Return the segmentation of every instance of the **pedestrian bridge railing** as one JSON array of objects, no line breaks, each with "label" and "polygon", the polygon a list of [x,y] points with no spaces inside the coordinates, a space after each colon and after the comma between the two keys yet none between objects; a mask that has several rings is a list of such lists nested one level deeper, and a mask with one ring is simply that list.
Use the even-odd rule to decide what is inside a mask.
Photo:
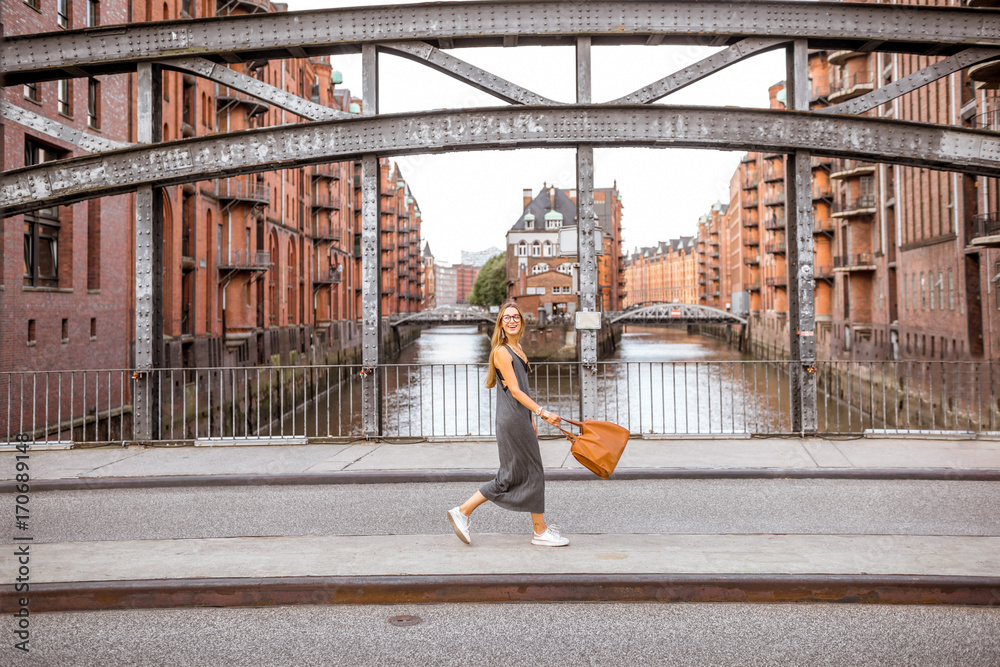
[{"label": "pedestrian bridge railing", "polygon": [[[25,439],[51,445],[128,444],[139,443],[131,418],[136,400],[155,408],[154,443],[324,442],[364,438],[360,365],[166,369],[151,372],[151,386],[160,396],[136,395],[138,374],[129,370],[0,373],[0,443]],[[607,361],[593,367],[599,386],[596,414],[580,415],[579,399],[580,363],[533,363],[527,391],[542,405],[564,416],[610,420],[628,427],[635,437],[714,437],[793,434],[788,361],[729,361],[689,362]],[[996,362],[827,362],[818,362],[814,370],[818,388],[818,433],[836,435],[949,433],[992,434],[1000,432],[1000,404],[997,393],[1000,369]],[[386,364],[373,369],[380,380],[380,438],[491,438],[495,435],[496,391],[485,389],[486,367],[482,364]],[[541,436],[559,436],[558,431],[543,422],[539,429]]]}]

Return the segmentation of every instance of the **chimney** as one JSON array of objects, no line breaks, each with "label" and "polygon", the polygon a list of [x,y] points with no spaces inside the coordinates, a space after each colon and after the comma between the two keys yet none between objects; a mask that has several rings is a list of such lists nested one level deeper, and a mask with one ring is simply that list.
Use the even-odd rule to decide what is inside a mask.
[{"label": "chimney", "polygon": [[531,188],[523,189],[523,208],[527,209],[533,199],[532,192]]},{"label": "chimney", "polygon": [[549,190],[550,200],[550,209],[555,211],[556,205],[555,201],[556,197],[556,187],[552,186]]}]

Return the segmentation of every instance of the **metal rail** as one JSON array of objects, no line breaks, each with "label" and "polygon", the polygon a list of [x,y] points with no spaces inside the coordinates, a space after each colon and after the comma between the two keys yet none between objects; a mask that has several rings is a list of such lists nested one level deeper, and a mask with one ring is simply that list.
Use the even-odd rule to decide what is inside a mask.
[{"label": "metal rail", "polygon": [[[0,373],[0,441],[11,443],[21,433],[38,442],[84,443],[209,442],[213,440],[295,442],[364,438],[361,365],[240,368],[166,369],[149,371],[146,381],[160,393],[160,402],[153,404],[130,369]],[[584,417],[608,420],[627,426],[635,437],[795,434],[789,361],[637,362],[598,362],[594,376],[598,392],[595,406]],[[820,362],[816,365],[818,433],[834,435],[951,433],[996,435],[1000,428],[997,388],[1000,371],[998,362]],[[486,367],[482,364],[386,364],[375,369],[381,386],[382,426],[378,438],[490,438],[495,436],[496,392],[485,388]],[[580,369],[576,363],[533,363],[528,390],[536,401],[564,416],[580,419]],[[133,421],[136,400],[155,413],[158,426],[148,437],[140,437]],[[558,436],[557,430],[541,423],[540,434]]]},{"label": "metal rail", "polygon": [[1000,22],[996,11],[927,6],[767,0],[737,3],[719,0],[631,1],[601,3],[576,0],[509,0],[494,2],[436,3],[259,14],[112,26],[37,35],[8,37],[0,49],[0,71],[5,71],[7,85],[65,78],[134,71],[137,62],[196,56],[223,62],[312,56],[360,51],[362,44],[420,40],[441,48],[526,45],[574,45],[577,37],[590,37],[595,45],[622,44],[691,44],[726,46],[748,37],[806,39],[809,48],[950,55],[970,47],[1000,47]]}]

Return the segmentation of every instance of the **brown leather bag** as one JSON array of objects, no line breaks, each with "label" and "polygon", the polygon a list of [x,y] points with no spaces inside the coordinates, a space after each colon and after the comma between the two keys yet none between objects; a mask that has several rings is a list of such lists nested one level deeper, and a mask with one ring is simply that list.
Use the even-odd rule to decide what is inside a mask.
[{"label": "brown leather bag", "polygon": [[578,427],[583,431],[579,436],[564,429],[559,428],[572,444],[571,452],[576,460],[602,479],[607,479],[613,472],[623,452],[629,437],[629,430],[611,422],[586,419],[582,423],[571,419],[563,418],[563,420]]}]

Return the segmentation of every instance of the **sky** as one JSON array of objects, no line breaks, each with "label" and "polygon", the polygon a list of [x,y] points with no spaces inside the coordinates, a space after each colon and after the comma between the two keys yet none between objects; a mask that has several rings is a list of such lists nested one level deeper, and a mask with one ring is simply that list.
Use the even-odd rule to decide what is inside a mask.
[{"label": "sky", "polygon": [[[439,263],[460,263],[462,250],[477,251],[494,246],[504,249],[506,233],[522,213],[522,191],[530,187],[536,196],[544,184],[575,189],[575,151],[567,149],[528,149],[407,156],[395,158],[422,211],[422,235]],[[741,153],[686,149],[600,148],[595,149],[595,188],[617,185],[623,202],[623,247],[626,251],[696,232],[697,220],[719,201],[729,203],[729,181],[739,162]],[[420,64],[386,54],[379,55],[380,113],[397,113],[435,109],[507,106],[503,101]],[[449,53],[546,97],[561,102],[575,102],[575,55],[573,47],[459,48]],[[593,98],[597,103],[621,97],[720,50],[695,46],[641,46],[633,47],[593,47]],[[757,107],[768,107],[768,87],[784,79],[784,52],[779,50],[752,57],[665,98],[658,104]],[[343,73],[343,84],[356,98],[361,96],[361,55],[332,56],[333,68]],[[407,4],[380,0],[289,0],[289,10]]]}]

